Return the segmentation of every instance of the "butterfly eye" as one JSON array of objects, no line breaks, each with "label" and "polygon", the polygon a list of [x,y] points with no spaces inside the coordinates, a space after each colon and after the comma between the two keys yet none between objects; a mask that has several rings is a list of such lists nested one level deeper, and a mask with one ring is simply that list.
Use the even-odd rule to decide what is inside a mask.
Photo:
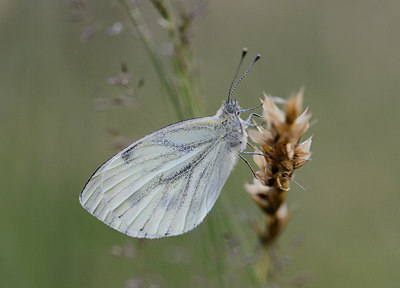
[{"label": "butterfly eye", "polygon": [[233,106],[228,104],[225,108],[226,112],[232,114],[230,113],[234,113],[234,107]]}]

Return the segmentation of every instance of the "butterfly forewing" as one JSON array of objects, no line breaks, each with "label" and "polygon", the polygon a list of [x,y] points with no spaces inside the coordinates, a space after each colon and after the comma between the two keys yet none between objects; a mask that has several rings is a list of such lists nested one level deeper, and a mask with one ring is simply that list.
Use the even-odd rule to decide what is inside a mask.
[{"label": "butterfly forewing", "polygon": [[182,234],[196,227],[204,218],[214,204],[237,159],[236,151],[231,150],[223,138],[225,129],[218,117],[208,117],[180,122],[161,129],[139,140],[123,150],[106,162],[94,173],[85,186],[80,196],[81,204],[91,213],[106,224],[119,231],[135,237],[157,238],[165,236]]}]

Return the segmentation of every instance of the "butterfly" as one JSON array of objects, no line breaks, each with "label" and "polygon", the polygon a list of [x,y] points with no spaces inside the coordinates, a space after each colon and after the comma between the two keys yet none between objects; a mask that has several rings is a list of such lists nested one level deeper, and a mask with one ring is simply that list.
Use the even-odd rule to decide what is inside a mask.
[{"label": "butterfly", "polygon": [[101,221],[114,229],[133,237],[142,238],[157,238],[182,234],[193,229],[200,224],[214,205],[241,152],[245,149],[247,142],[246,128],[250,125],[250,117],[256,113],[251,113],[246,121],[240,118],[240,113],[258,108],[260,106],[241,111],[238,101],[231,98],[233,91],[259,57],[259,54],[243,75],[232,89],[246,51],[244,51],[234,79],[229,90],[228,100],[222,104],[215,116],[192,119],[175,123],[160,129],[144,137],[122,150],[99,167],[89,179],[81,192],[79,199],[82,206]]}]

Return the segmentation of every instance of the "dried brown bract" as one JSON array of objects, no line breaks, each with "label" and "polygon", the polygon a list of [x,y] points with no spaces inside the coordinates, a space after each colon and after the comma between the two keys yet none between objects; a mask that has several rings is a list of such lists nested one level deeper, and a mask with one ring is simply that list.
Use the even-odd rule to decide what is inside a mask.
[{"label": "dried brown bract", "polygon": [[300,141],[301,137],[308,129],[311,116],[307,109],[301,113],[301,109],[304,91],[302,90],[293,96],[286,102],[284,111],[278,108],[274,102],[273,98],[264,93],[263,108],[263,116],[266,123],[266,128],[258,126],[258,131],[253,130],[249,131],[249,135],[254,142],[260,145],[260,155],[255,155],[254,160],[259,169],[256,173],[257,177],[252,184],[246,184],[246,189],[250,194],[255,202],[262,210],[264,214],[264,221],[262,226],[258,230],[260,242],[265,246],[268,246],[274,242],[291,216],[285,202],[286,194],[290,188],[290,184],[294,170],[301,167],[310,160],[310,155],[311,137],[301,143]]}]

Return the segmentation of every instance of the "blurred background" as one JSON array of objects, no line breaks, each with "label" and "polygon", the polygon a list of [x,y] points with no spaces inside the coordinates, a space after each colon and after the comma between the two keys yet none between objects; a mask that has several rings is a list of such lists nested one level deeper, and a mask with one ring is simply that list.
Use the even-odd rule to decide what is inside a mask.
[{"label": "blurred background", "polygon": [[[80,7],[77,1],[42,1],[4,0],[0,2],[0,132],[0,227],[0,287],[258,287],[252,275],[257,251],[256,233],[252,224],[262,216],[242,186],[253,179],[247,166],[240,161],[228,181],[215,207],[202,225],[184,236],[148,241],[139,241],[112,230],[85,211],[77,201],[80,191],[94,170],[117,151],[119,145],[131,142],[161,127],[177,121],[141,41],[128,20],[126,11],[119,1],[88,0]],[[399,1],[322,1],[318,0],[256,1],[186,1],[184,7],[200,7],[191,31],[191,44],[196,71],[196,79],[204,116],[214,115],[223,100],[237,65],[242,47],[249,47],[249,59],[261,52],[262,58],[235,92],[242,107],[256,106],[264,91],[284,98],[306,86],[305,103],[313,114],[312,125],[306,136],[313,134],[313,160],[296,172],[296,179],[305,189],[293,184],[287,201],[294,214],[277,244],[281,267],[277,267],[271,287],[394,287],[399,283],[400,247],[399,139],[400,41]],[[132,102],[125,105],[107,105],[123,94],[122,89],[106,82],[111,76],[120,75],[122,61],[128,66],[132,87],[143,80]],[[146,0],[137,2],[161,52],[168,53],[168,38],[156,11]]]}]

